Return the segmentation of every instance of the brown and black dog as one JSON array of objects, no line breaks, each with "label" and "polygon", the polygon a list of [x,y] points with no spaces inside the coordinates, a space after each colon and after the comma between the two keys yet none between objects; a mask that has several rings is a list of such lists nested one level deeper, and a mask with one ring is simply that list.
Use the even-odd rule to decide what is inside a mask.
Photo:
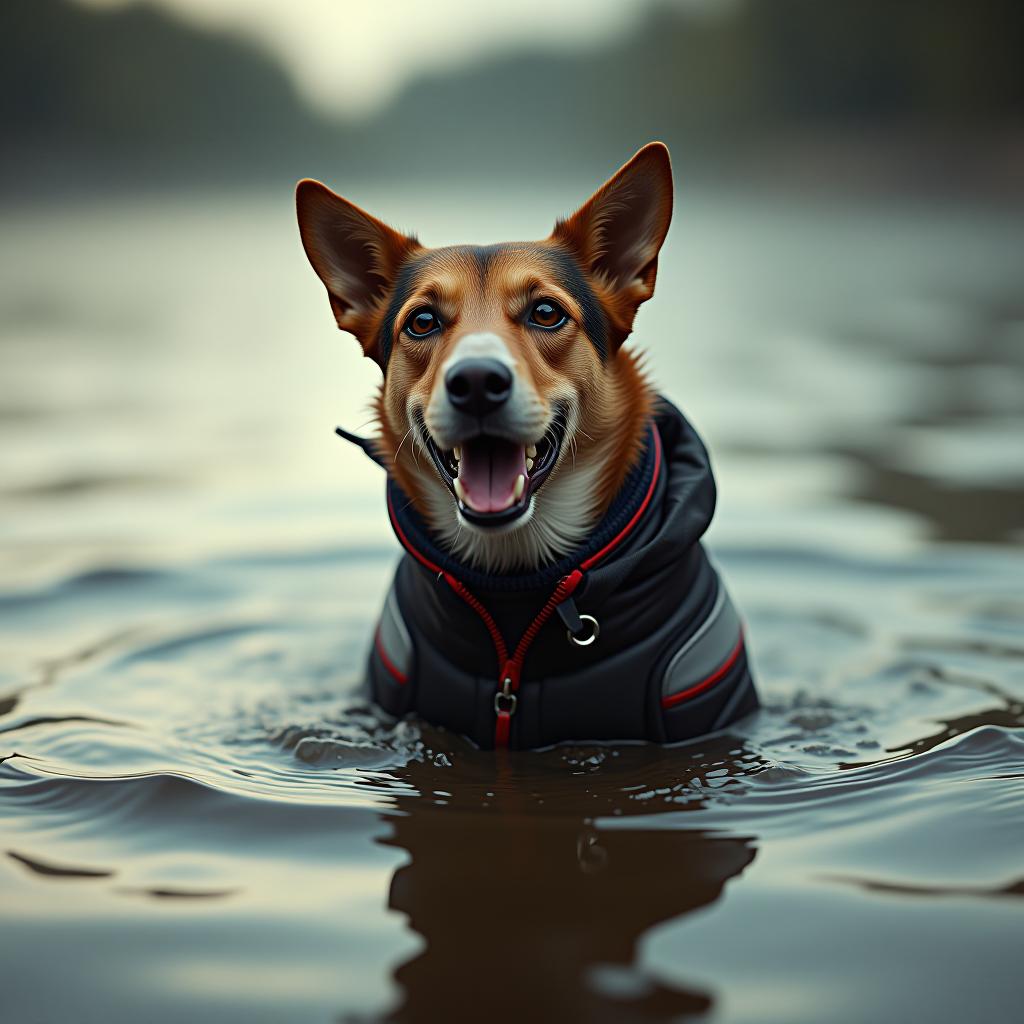
[{"label": "brown and black dog", "polygon": [[574,549],[601,518],[637,458],[654,395],[633,354],[622,347],[630,333],[638,306],[654,293],[658,254],[671,222],[673,194],[669,153],[661,142],[645,146],[572,216],[558,224],[544,241],[430,249],[397,232],[317,182],[302,180],[296,195],[304,250],[326,288],[339,327],[357,336],[365,354],[386,370],[376,405],[379,449],[394,477],[444,543],[468,563],[493,571],[526,570]]},{"label": "brown and black dog", "polygon": [[296,193],[304,251],[324,284],[339,328],[353,334],[384,374],[376,404],[378,432],[371,453],[388,469],[388,506],[393,528],[406,550],[379,621],[368,665],[372,694],[395,715],[414,711],[481,744],[535,747],[566,740],[641,739],[674,741],[719,728],[757,706],[738,617],[699,542],[714,509],[714,483],[703,444],[681,413],[653,391],[626,342],[639,305],[653,295],[659,255],[672,215],[673,183],[667,148],[651,142],[543,241],[430,249],[391,228],[315,181],[302,180]]}]

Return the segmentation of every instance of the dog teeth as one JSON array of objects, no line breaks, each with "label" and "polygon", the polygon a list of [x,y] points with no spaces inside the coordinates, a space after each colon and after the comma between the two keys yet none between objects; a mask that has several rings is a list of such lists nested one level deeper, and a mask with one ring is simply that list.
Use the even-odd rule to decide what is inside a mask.
[{"label": "dog teeth", "polygon": [[531,471],[535,465],[534,460],[531,456],[531,458],[527,458],[525,463],[527,471]]},{"label": "dog teeth", "polygon": [[466,505],[466,492],[461,480],[457,478],[454,481],[454,488],[457,499],[458,498],[460,505]]},{"label": "dog teeth", "polygon": [[526,483],[526,479],[523,474],[519,474],[516,479],[513,491],[514,500],[520,500],[524,492]]},{"label": "dog teeth", "polygon": [[537,446],[532,444],[526,447],[526,456],[531,459],[535,459],[537,454]]},{"label": "dog teeth", "polygon": [[453,456],[456,461],[461,461],[461,447],[457,446],[453,450]]}]

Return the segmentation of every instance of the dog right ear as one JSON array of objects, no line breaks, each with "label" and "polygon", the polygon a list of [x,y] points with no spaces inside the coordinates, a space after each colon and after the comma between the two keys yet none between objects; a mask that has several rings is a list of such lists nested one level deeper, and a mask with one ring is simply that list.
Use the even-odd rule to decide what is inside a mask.
[{"label": "dog right ear", "polygon": [[670,225],[673,203],[673,181],[668,149],[662,142],[652,142],[642,148],[573,215],[557,224],[552,237],[572,250],[599,285],[599,293],[610,315],[610,340],[614,352],[631,333],[638,306],[653,296],[659,253]]},{"label": "dog right ear", "polygon": [[299,182],[296,191],[297,216],[302,243],[311,265],[325,286],[339,328],[357,336],[365,354],[383,367],[384,362],[375,328],[377,313],[402,263],[421,246],[416,239],[399,233],[315,180],[305,179]]}]

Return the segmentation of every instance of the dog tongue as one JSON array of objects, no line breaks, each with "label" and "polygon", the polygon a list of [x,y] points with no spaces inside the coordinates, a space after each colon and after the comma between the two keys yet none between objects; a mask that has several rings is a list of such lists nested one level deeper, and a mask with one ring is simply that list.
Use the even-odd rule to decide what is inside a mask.
[{"label": "dog tongue", "polygon": [[458,478],[462,486],[466,504],[478,512],[497,512],[509,507],[515,500],[514,490],[518,476],[526,473],[524,446],[502,439],[481,436],[462,444]]}]

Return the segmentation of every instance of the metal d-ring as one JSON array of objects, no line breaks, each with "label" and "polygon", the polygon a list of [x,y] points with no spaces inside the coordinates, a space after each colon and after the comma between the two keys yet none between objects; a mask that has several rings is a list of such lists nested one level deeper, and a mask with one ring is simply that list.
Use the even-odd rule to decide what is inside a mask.
[{"label": "metal d-ring", "polygon": [[596,642],[600,634],[600,627],[598,621],[592,616],[588,614],[580,614],[579,617],[582,622],[590,623],[591,629],[589,636],[581,637],[568,630],[567,635],[570,642],[578,646],[584,647],[589,646]]}]

